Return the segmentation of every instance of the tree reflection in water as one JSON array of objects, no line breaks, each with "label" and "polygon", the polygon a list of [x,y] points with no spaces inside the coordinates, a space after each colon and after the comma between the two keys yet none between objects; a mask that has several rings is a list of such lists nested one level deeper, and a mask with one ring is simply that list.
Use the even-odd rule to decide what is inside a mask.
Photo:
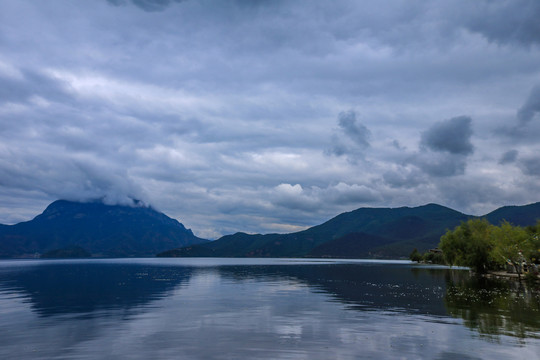
[{"label": "tree reflection in water", "polygon": [[447,274],[447,289],[444,301],[447,310],[452,316],[463,319],[466,326],[479,332],[481,336],[485,336],[496,341],[500,335],[507,335],[517,337],[521,339],[530,338],[540,338],[540,293],[537,288],[532,288],[513,280],[492,279],[483,277],[475,277],[465,273],[452,272]]}]

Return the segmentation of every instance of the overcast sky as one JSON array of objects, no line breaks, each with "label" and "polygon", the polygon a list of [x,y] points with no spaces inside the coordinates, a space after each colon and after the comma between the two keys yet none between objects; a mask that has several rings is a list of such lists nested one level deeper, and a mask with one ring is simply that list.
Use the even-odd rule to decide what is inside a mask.
[{"label": "overcast sky", "polygon": [[340,213],[362,207],[417,206],[432,202],[479,216],[504,205],[520,205],[540,201],[540,0],[342,1],[59,0],[0,0],[0,223],[11,224],[33,218],[55,199],[84,200],[102,198],[108,203],[127,203],[131,197],[140,199],[178,220],[200,237],[213,238],[236,232],[291,232],[321,223]]}]

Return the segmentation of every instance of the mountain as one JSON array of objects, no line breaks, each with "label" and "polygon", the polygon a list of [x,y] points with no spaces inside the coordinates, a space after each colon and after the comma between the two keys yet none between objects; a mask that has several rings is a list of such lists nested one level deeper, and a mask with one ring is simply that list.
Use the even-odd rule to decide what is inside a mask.
[{"label": "mountain", "polygon": [[504,206],[484,216],[491,224],[498,225],[505,220],[515,226],[524,226],[535,225],[538,220],[540,220],[540,202],[522,206]]},{"label": "mountain", "polygon": [[[422,252],[437,246],[442,235],[462,222],[475,217],[435,204],[430,204],[419,207],[381,208],[362,208],[341,214],[324,223],[296,233],[282,234],[251,235],[240,233],[225,236],[213,242],[170,250],[157,255],[159,256],[185,257],[194,256],[249,257],[306,257],[357,258],[394,258],[407,257],[415,247]],[[533,225],[540,216],[540,203],[523,206],[504,207],[483,216],[496,225],[505,219],[515,225]]]},{"label": "mountain", "polygon": [[[0,225],[0,258],[29,257],[39,254],[45,257],[84,257],[89,255],[97,257],[165,256],[244,257],[319,257],[342,258],[394,258],[407,257],[414,247],[421,252],[437,246],[442,235],[462,222],[475,217],[435,204],[430,204],[418,207],[382,208],[362,208],[341,214],[324,223],[299,232],[284,234],[257,234],[235,233],[211,242],[197,237],[176,220],[170,218],[152,208],[135,201],[132,206],[106,205],[98,201],[83,203],[58,200],[49,205],[44,212],[30,221],[12,225]],[[540,217],[540,203],[521,206],[504,206],[482,217],[495,224],[505,220],[515,225],[525,226],[535,224]]]},{"label": "mountain", "polygon": [[297,233],[283,234],[251,235],[240,233],[225,236],[213,242],[165,252],[158,256],[186,256],[293,257],[311,256],[316,257],[394,257],[407,256],[416,244],[421,250],[436,246],[441,235],[447,230],[468,219],[469,216],[448,208],[434,204],[427,205],[413,208],[406,207],[396,208],[362,208],[341,214],[322,224]]},{"label": "mountain", "polygon": [[0,257],[28,257],[36,253],[62,257],[89,253],[93,256],[106,257],[152,256],[159,252],[174,248],[207,242],[208,241],[197,237],[180,223],[157,211],[136,201],[131,206],[107,205],[98,201],[85,203],[58,200],[49,205],[42,214],[36,216],[33,220],[12,225],[0,225]]},{"label": "mountain", "polygon": [[312,249],[308,254],[311,257],[315,257],[319,258],[324,257],[349,258],[368,258],[377,255],[372,252],[372,249],[393,243],[392,239],[385,238],[380,236],[368,234],[363,232],[353,232],[333,240],[328,241]]}]

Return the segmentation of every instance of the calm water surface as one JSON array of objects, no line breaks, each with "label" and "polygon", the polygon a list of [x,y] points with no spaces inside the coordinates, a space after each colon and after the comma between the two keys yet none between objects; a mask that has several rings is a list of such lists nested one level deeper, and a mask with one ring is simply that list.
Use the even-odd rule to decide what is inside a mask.
[{"label": "calm water surface", "polygon": [[465,270],[412,265],[407,262],[297,260],[293,259],[122,259],[118,260],[40,260],[0,261],[0,359],[278,359],[540,359],[540,299],[537,293],[508,282],[474,278]]}]

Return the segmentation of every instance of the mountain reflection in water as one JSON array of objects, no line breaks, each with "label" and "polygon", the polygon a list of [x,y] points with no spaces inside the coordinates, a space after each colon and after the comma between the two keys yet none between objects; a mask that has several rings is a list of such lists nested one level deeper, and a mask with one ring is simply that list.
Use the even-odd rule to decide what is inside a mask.
[{"label": "mountain reflection in water", "polygon": [[410,264],[395,264],[383,266],[377,263],[366,263],[361,266],[357,264],[332,264],[293,266],[272,266],[226,267],[220,268],[220,272],[223,277],[239,280],[252,278],[273,279],[294,279],[310,286],[313,290],[322,292],[330,295],[337,301],[347,305],[349,309],[364,310],[375,310],[398,311],[409,313],[436,315],[442,316],[447,315],[442,299],[445,291],[445,273],[451,270],[438,268],[436,272],[429,272],[424,269],[412,268]]},{"label": "mountain reflection in water", "polygon": [[149,356],[156,358],[289,358],[308,357],[312,359],[339,358],[420,358],[458,359],[530,357],[540,351],[539,330],[540,325],[538,296],[504,282],[471,277],[466,270],[412,265],[406,262],[334,261],[279,259],[124,259],[118,260],[30,261],[0,261],[0,324],[4,330],[0,339],[0,358],[107,358],[114,357],[145,358]]},{"label": "mountain reflection in water", "polygon": [[160,267],[145,265],[137,265],[126,263],[117,264],[113,263],[73,262],[46,262],[27,268],[21,268],[11,272],[6,271],[0,272],[0,282],[5,291],[23,293],[30,303],[37,314],[41,316],[50,316],[66,313],[83,313],[91,316],[93,311],[104,310],[125,309],[146,304],[162,297],[179,285],[189,280],[193,268],[185,267]]}]

